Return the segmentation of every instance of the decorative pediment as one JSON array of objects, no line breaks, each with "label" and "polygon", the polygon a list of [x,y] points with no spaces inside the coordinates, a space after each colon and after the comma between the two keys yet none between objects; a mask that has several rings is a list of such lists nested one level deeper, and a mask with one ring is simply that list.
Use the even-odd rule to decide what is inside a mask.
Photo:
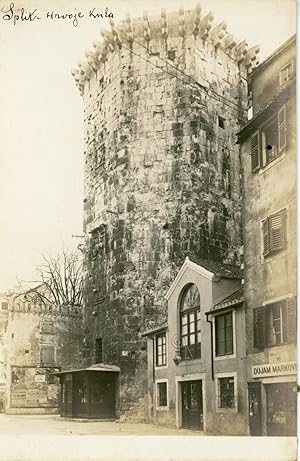
[{"label": "decorative pediment", "polygon": [[191,270],[195,272],[205,278],[209,280],[213,280],[214,278],[214,274],[203,267],[193,262],[187,257],[186,257],[185,261],[183,264],[174,280],[165,296],[165,297],[168,301],[173,292],[176,287],[187,270]]}]

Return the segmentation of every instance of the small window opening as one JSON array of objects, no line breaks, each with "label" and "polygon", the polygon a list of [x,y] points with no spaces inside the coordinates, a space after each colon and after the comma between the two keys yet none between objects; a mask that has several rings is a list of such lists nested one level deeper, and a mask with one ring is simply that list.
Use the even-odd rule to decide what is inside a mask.
[{"label": "small window opening", "polygon": [[225,127],[225,119],[219,116],[218,119],[218,124],[220,128],[224,129]]}]

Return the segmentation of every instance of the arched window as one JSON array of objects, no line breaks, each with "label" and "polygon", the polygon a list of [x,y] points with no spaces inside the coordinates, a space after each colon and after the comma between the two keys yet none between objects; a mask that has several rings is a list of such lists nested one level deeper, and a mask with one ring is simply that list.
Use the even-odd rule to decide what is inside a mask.
[{"label": "arched window", "polygon": [[185,289],[182,296],[180,306],[180,328],[181,350],[181,355],[183,359],[193,359],[201,357],[201,322],[200,299],[200,294],[195,284],[190,284]]}]

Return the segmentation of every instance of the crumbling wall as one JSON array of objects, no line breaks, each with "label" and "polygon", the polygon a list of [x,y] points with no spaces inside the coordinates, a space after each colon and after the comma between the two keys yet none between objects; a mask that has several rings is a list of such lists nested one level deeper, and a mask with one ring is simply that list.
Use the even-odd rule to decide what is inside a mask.
[{"label": "crumbling wall", "polygon": [[81,352],[83,343],[82,316],[78,308],[68,307],[60,308],[39,302],[27,301],[20,296],[17,300],[10,303],[8,322],[7,337],[6,386],[6,406],[5,411],[10,414],[21,413],[33,414],[38,413],[57,413],[59,408],[59,379],[51,374],[62,369],[79,367],[82,363],[82,356]]}]

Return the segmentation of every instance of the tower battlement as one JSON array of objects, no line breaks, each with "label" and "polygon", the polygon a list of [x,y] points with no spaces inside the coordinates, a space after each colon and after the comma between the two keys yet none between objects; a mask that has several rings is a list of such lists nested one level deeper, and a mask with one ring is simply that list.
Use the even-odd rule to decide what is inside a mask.
[{"label": "tower battlement", "polygon": [[150,16],[146,13],[140,18],[132,18],[128,15],[119,25],[115,25],[114,20],[110,20],[110,30],[101,30],[101,40],[94,42],[91,50],[86,53],[86,59],[71,71],[81,94],[83,93],[85,82],[90,80],[92,74],[97,71],[108,58],[109,54],[124,48],[133,48],[134,44],[143,45],[151,54],[151,47],[158,41],[163,43],[165,49],[171,51],[174,47],[174,38],[178,47],[184,47],[187,40],[195,46],[211,45],[215,50],[221,49],[230,57],[246,68],[249,74],[258,64],[259,46],[249,47],[245,40],[239,42],[228,32],[226,23],[222,22],[217,25],[214,21],[214,14],[211,12],[204,14],[199,4],[193,10],[187,10],[181,9],[177,12],[168,13],[162,8],[160,16]]}]

